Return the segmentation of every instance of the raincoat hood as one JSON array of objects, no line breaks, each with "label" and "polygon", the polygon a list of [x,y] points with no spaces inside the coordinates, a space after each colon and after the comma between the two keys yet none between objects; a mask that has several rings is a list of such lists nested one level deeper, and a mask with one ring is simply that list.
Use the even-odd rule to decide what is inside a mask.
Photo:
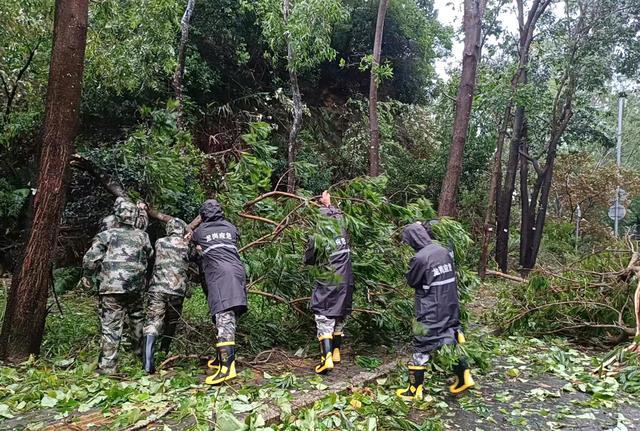
[{"label": "raincoat hood", "polygon": [[114,214],[117,222],[124,225],[135,226],[139,215],[139,211],[137,207],[134,203],[123,198],[117,198],[114,207]]},{"label": "raincoat hood", "polygon": [[217,200],[213,199],[208,199],[210,200],[205,201],[200,210],[200,215],[203,222],[207,222],[216,221],[224,218],[224,214],[222,210],[221,206]]},{"label": "raincoat hood", "polygon": [[414,250],[418,251],[432,243],[431,237],[430,237],[425,228],[421,223],[414,223],[405,227],[402,236],[402,241],[407,244],[411,246]]},{"label": "raincoat hood", "polygon": [[167,222],[166,227],[166,231],[167,235],[177,235],[182,237],[186,234],[187,226],[186,222],[178,218],[173,218]]}]

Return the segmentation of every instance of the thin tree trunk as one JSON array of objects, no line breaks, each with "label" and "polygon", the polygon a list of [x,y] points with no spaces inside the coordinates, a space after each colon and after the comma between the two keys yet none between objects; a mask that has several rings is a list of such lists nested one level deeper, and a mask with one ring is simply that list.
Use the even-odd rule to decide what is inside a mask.
[{"label": "thin tree trunk", "polygon": [[519,151],[520,155],[520,188],[521,210],[520,245],[520,266],[523,267],[523,258],[531,240],[532,226],[533,218],[530,213],[536,204],[538,190],[534,190],[531,197],[529,195],[529,186],[528,182],[529,172],[529,162],[523,155],[529,154],[528,141],[527,143],[528,135],[526,124],[524,125]]},{"label": "thin tree trunk", "polygon": [[456,111],[453,129],[453,137],[448,160],[447,170],[443,180],[439,204],[439,216],[456,216],[457,195],[462,168],[464,148],[468,133],[472,105],[476,82],[476,73],[481,54],[481,39],[482,20],[486,6],[486,0],[464,0],[464,25],[465,36],[461,78],[456,103]]},{"label": "thin tree trunk", "polygon": [[173,85],[176,99],[179,103],[178,108],[178,127],[183,127],[184,123],[184,106],[183,83],[185,68],[186,51],[189,35],[191,17],[195,6],[195,0],[188,0],[186,8],[181,20],[181,35],[178,56],[178,65],[173,77]]},{"label": "thin tree trunk", "polygon": [[518,106],[514,115],[513,136],[510,144],[508,161],[506,167],[505,177],[496,207],[497,213],[496,254],[496,261],[501,271],[505,273],[508,271],[508,251],[509,229],[511,208],[515,186],[516,173],[519,159],[519,150],[522,133],[522,126],[524,118],[524,107]]},{"label": "thin tree trunk", "polygon": [[490,240],[495,227],[495,208],[498,192],[500,188],[501,178],[501,163],[508,125],[511,119],[511,103],[508,103],[499,131],[492,169],[492,172],[488,196],[488,201],[484,221],[484,228],[481,246],[481,252],[478,269],[478,274],[482,280],[486,275],[488,260],[488,254]]},{"label": "thin tree trunk", "polygon": [[[295,166],[297,145],[297,138],[301,129],[303,112],[301,95],[299,87],[297,74],[295,66],[295,53],[290,38],[290,32],[287,32],[287,59],[293,105],[293,119],[288,141],[288,162],[287,185],[287,192],[291,193],[295,193],[296,187],[296,179]],[[288,21],[290,13],[290,0],[284,0],[283,5],[283,11],[285,26],[288,25]]]},{"label": "thin tree trunk", "polygon": [[[557,146],[573,115],[572,106],[572,100],[573,94],[569,94],[566,102],[562,110],[562,114],[553,126],[546,156],[544,170],[538,171],[538,177],[529,210],[530,228],[527,232],[527,241],[526,248],[522,249],[520,258],[523,274],[527,274],[530,270],[534,268],[542,239],[548,204],[550,194],[557,151]],[[570,92],[574,91],[572,87]]]},{"label": "thin tree trunk", "polygon": [[0,341],[0,356],[9,361],[18,362],[26,359],[31,354],[39,353],[44,330],[48,292],[51,282],[51,272],[60,217],[64,209],[68,168],[78,124],[88,16],[88,0],[57,0],[54,24],[53,42],[41,146],[36,194],[33,199],[33,222],[27,239],[21,267],[12,280]]},{"label": "thin tree trunk", "polygon": [[[497,224],[495,257],[501,272],[508,272],[508,245],[511,209],[520,149],[525,118],[525,107],[520,105],[516,107],[513,122],[513,134],[510,146],[509,154],[504,181],[496,206]],[[518,70],[512,81],[513,94],[518,87],[526,84],[527,80],[526,70],[528,66],[530,47],[533,40],[536,24],[549,5],[552,0],[533,0],[525,22],[524,5],[524,0],[516,0],[518,22],[520,35],[519,42],[519,61]]]},{"label": "thin tree trunk", "polygon": [[380,138],[378,114],[377,110],[378,94],[378,82],[379,84],[378,70],[380,62],[382,41],[384,32],[384,24],[386,13],[388,8],[389,0],[380,0],[379,2],[374,40],[373,53],[371,68],[369,100],[369,113],[370,133],[371,141],[369,151],[369,174],[371,177],[380,175]]}]

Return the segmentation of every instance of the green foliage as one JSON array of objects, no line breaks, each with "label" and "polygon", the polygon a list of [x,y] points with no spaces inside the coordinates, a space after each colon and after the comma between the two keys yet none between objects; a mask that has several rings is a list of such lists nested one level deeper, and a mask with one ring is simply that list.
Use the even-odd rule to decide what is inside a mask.
[{"label": "green foliage", "polygon": [[92,109],[102,109],[98,104],[109,98],[144,91],[165,91],[165,81],[175,72],[177,61],[175,45],[179,31],[179,21],[183,11],[183,3],[175,0],[148,0],[133,2],[123,2],[115,0],[108,0],[92,4],[90,8],[90,19],[86,53],[87,63],[85,70],[85,100],[94,103]]},{"label": "green foliage", "polygon": [[141,115],[147,122],[133,130],[125,141],[116,146],[104,149],[86,148],[82,153],[95,162],[100,168],[114,176],[131,192],[132,198],[141,199],[168,213],[188,219],[195,213],[204,199],[204,193],[200,181],[204,157],[192,144],[190,134],[177,128],[175,104],[170,102],[165,110],[141,109]]},{"label": "green foliage", "polygon": [[516,288],[509,284],[499,285],[497,310],[493,315],[495,322],[502,327],[511,331],[538,334],[562,333],[578,338],[601,336],[610,331],[624,331],[635,324],[633,312],[627,305],[633,286],[624,278],[619,276],[620,268],[625,268],[629,261],[629,254],[620,252],[614,247],[602,251],[596,252],[569,263],[555,271],[542,269],[532,274],[527,283]]},{"label": "green foliage", "polygon": [[15,189],[4,179],[0,177],[0,219],[7,218],[18,218],[25,204],[30,193],[30,189],[26,188],[21,188]]},{"label": "green foliage", "polygon": [[340,1],[332,0],[290,0],[290,14],[286,23],[283,14],[283,0],[258,0],[253,4],[259,16],[265,38],[274,55],[274,60],[286,56],[288,42],[294,53],[293,63],[287,66],[297,71],[309,70],[324,62],[335,58],[336,52],[331,46],[332,27],[347,20],[349,14]]}]

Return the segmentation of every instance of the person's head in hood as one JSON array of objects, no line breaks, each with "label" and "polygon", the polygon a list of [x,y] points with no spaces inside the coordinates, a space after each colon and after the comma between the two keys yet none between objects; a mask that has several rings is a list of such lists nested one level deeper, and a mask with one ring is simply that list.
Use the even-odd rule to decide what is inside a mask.
[{"label": "person's head in hood", "polygon": [[166,227],[166,231],[167,235],[177,235],[183,238],[186,233],[187,229],[187,223],[182,220],[178,218],[173,218],[167,222]]},{"label": "person's head in hood", "polygon": [[224,214],[222,210],[221,206],[217,200],[213,199],[208,199],[210,200],[205,201],[200,210],[200,215],[203,222],[207,222],[216,221],[224,218]]},{"label": "person's head in hood", "polygon": [[430,244],[431,244],[432,240],[424,226],[421,223],[417,222],[409,225],[405,227],[402,236],[402,241],[412,247],[416,251],[418,251]]},{"label": "person's head in hood", "polygon": [[114,208],[114,214],[118,223],[122,225],[127,225],[135,227],[138,217],[139,213],[138,208],[134,203],[123,198],[118,198],[115,203]]}]

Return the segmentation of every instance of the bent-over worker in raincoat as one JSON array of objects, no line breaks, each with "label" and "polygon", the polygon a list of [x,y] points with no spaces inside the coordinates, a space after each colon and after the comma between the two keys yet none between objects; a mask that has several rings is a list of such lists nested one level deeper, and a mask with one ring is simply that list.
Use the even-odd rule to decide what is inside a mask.
[{"label": "bent-over worker in raincoat", "polygon": [[[320,374],[325,374],[341,361],[340,350],[342,344],[343,330],[346,318],[351,313],[354,282],[352,269],[351,252],[349,246],[348,235],[344,225],[342,214],[338,209],[331,205],[330,195],[326,190],[320,199],[321,204],[320,213],[324,216],[333,219],[336,223],[333,241],[326,251],[326,257],[325,266],[327,270],[327,277],[316,280],[311,299],[311,308],[315,315],[317,330],[317,336],[320,342],[321,352],[321,363],[315,367],[315,371]],[[321,253],[315,246],[315,240],[312,236],[309,241],[305,253],[305,264],[312,265],[320,263]]]},{"label": "bent-over worker in raincoat", "polygon": [[[406,277],[408,284],[415,289],[415,307],[417,326],[414,336],[414,351],[409,366],[409,388],[397,390],[397,395],[405,399],[422,399],[424,372],[432,353],[445,344],[454,345],[464,342],[460,321],[460,310],[453,253],[441,245],[432,241],[427,229],[422,223],[413,223],[404,228],[402,240],[416,251],[416,255],[411,259]],[[465,357],[460,357],[458,363],[454,368],[456,382],[449,388],[452,393],[459,393],[474,385]]]},{"label": "bent-over worker in raincoat", "polygon": [[200,210],[202,224],[193,232],[192,239],[201,254],[201,268],[207,289],[207,298],[210,310],[217,328],[217,342],[216,346],[217,356],[214,360],[209,361],[209,367],[213,369],[216,373],[206,379],[206,384],[219,384],[236,376],[235,363],[235,334],[237,317],[247,311],[246,272],[240,258],[237,246],[241,235],[235,225],[225,219],[221,206],[216,200],[211,199],[204,202]]}]

